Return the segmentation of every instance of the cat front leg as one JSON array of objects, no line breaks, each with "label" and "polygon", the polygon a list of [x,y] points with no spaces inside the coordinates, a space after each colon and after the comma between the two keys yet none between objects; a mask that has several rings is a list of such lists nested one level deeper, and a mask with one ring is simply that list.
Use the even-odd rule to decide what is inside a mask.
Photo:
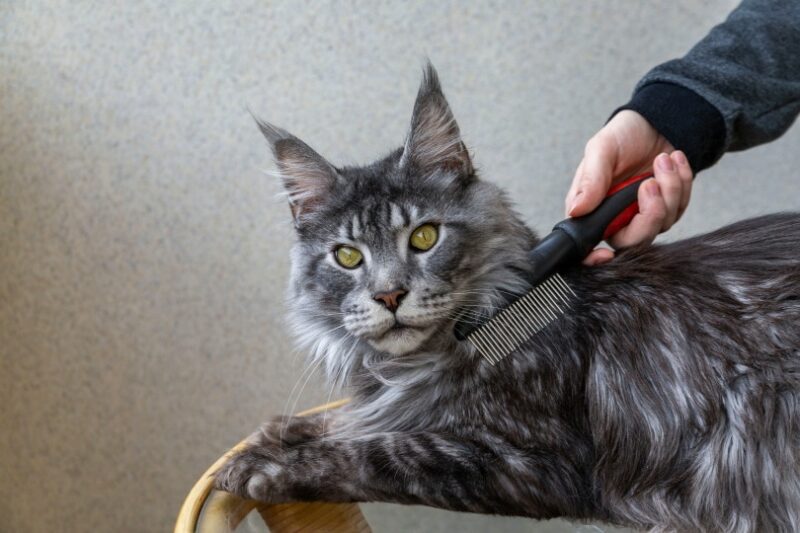
[{"label": "cat front leg", "polygon": [[232,457],[216,475],[217,487],[246,498],[272,503],[295,501],[322,501],[335,502],[376,501],[426,505],[458,511],[522,515],[543,518],[559,516],[588,517],[593,506],[589,485],[580,472],[568,463],[539,452],[460,439],[427,432],[407,433],[391,432],[351,438],[333,437],[315,440],[294,447],[253,446]]}]

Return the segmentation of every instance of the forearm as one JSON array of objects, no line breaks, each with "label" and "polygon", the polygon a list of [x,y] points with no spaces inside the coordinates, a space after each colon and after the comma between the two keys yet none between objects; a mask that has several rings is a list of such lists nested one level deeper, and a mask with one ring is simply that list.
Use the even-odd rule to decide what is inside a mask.
[{"label": "forearm", "polygon": [[324,439],[293,448],[287,455],[285,466],[293,479],[293,486],[288,489],[287,499],[311,499],[327,501],[377,501],[410,504],[422,504],[458,511],[491,512],[491,495],[486,484],[493,475],[486,456],[470,443],[450,441],[434,434],[424,433],[405,434],[395,433],[384,433],[353,439]]},{"label": "forearm", "polygon": [[670,61],[651,70],[639,83],[631,101],[620,109],[631,109],[640,113],[678,149],[683,150],[696,171],[709,167],[727,151],[744,149],[775,139],[789,128],[800,111],[800,3],[795,0],[745,0],[724,22],[716,27],[683,58]]},{"label": "forearm", "polygon": [[220,487],[245,497],[275,503],[294,501],[326,501],[330,502],[373,501],[429,505],[452,510],[491,512],[492,492],[484,485],[494,473],[485,454],[469,443],[453,442],[430,433],[383,433],[351,439],[335,438],[315,439],[299,445],[279,448],[271,445],[256,445],[238,454],[217,477]]},{"label": "forearm", "polygon": [[295,501],[321,501],[336,502],[373,501],[427,505],[456,511],[522,515],[543,518],[556,516],[591,517],[594,508],[590,482],[575,467],[549,454],[521,450],[505,445],[489,445],[427,432],[410,433],[381,433],[353,438],[338,437],[313,439],[294,446],[276,445],[270,438],[235,455],[217,474],[217,487],[244,497],[272,503]]}]

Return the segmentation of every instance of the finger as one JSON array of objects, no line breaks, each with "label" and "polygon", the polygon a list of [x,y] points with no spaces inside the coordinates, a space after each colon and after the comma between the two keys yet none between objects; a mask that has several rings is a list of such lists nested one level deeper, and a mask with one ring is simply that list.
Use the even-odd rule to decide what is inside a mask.
[{"label": "finger", "polygon": [[583,264],[587,266],[594,266],[605,263],[613,259],[615,254],[613,250],[606,248],[596,248],[583,260]]},{"label": "finger", "polygon": [[582,160],[577,169],[570,187],[565,199],[565,215],[569,216],[572,206],[573,200],[578,190],[580,178],[583,174],[584,161]]},{"label": "finger", "polygon": [[678,167],[670,156],[663,152],[657,156],[654,162],[654,174],[666,208],[666,216],[660,231],[664,231],[670,228],[677,219],[682,194],[683,182],[678,172]]},{"label": "finger", "polygon": [[612,182],[612,174],[616,159],[616,150],[615,145],[611,139],[604,135],[596,135],[587,143],[583,160],[574,179],[574,193],[568,206],[568,216],[580,216],[588,213],[595,209],[604,198]]},{"label": "finger", "polygon": [[670,155],[677,166],[679,175],[683,183],[681,199],[678,211],[678,219],[680,218],[687,207],[690,200],[694,174],[685,155],[682,151],[675,151]]},{"label": "finger", "polygon": [[652,242],[663,226],[666,215],[666,206],[660,192],[659,185],[653,177],[642,182],[638,192],[639,213],[633,217],[629,225],[625,227],[612,237],[609,243],[616,248],[622,248],[641,243],[648,243]]}]

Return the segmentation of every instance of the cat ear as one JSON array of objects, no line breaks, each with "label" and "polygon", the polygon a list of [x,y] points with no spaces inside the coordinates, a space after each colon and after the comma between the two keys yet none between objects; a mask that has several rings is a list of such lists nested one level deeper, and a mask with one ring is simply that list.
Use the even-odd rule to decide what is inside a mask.
[{"label": "cat ear", "polygon": [[338,175],[336,169],[321,156],[301,140],[282,129],[256,118],[259,128],[270,143],[284,186],[287,192],[291,211],[296,223],[304,215],[318,209],[335,185]]},{"label": "cat ear", "polygon": [[429,173],[437,170],[454,171],[465,177],[473,175],[473,167],[467,150],[461,139],[459,128],[442,91],[437,73],[432,64],[428,63],[425,68],[413,111],[410,131],[407,138],[400,164],[402,166],[413,165],[423,172]]}]

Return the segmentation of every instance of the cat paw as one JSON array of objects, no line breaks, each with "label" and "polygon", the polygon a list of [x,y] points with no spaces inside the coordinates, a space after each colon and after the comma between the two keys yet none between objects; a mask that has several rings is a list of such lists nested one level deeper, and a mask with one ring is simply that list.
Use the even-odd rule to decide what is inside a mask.
[{"label": "cat paw", "polygon": [[286,474],[285,467],[279,456],[269,450],[261,448],[251,447],[235,454],[214,474],[214,485],[216,489],[232,493],[243,498],[256,500],[269,503],[277,503],[285,501],[285,486],[288,478]]},{"label": "cat paw", "polygon": [[319,438],[323,435],[323,418],[317,416],[301,417],[278,417],[265,423],[246,440],[247,448],[233,455],[215,474],[215,488],[235,494],[241,497],[271,503],[285,502],[290,478],[287,472],[287,466],[293,453],[292,448]]}]

